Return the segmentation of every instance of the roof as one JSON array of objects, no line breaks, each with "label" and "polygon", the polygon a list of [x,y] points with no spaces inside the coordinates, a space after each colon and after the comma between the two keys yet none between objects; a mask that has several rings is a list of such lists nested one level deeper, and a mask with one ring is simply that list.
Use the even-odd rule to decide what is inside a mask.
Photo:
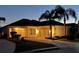
[{"label": "roof", "polygon": [[62,25],[64,24],[57,21],[52,20],[50,21],[45,21],[41,22],[41,25],[51,25],[49,24],[56,25]]},{"label": "roof", "polygon": [[78,24],[73,23],[69,23],[65,25],[68,26],[74,26]]},{"label": "roof", "polygon": [[22,18],[21,20],[14,22],[6,26],[41,26],[50,25],[50,23],[53,25],[64,25],[62,23],[52,20],[51,22],[49,21],[44,21],[40,22],[35,20],[23,19]]},{"label": "roof", "polygon": [[39,25],[39,21],[26,19],[22,19],[20,20],[15,22],[8,25],[9,26],[30,26]]},{"label": "roof", "polygon": [[[60,25],[64,26],[64,24],[57,21],[51,20],[51,22],[49,21],[44,21],[40,22],[35,20],[24,19],[20,19],[22,20],[19,20],[15,22],[12,23],[0,28],[0,29],[3,28],[7,27],[8,26],[43,26],[50,25],[50,23],[53,25],[57,25],[62,26]],[[73,26],[78,24],[72,23],[68,23],[70,24],[66,24],[66,26]]]}]

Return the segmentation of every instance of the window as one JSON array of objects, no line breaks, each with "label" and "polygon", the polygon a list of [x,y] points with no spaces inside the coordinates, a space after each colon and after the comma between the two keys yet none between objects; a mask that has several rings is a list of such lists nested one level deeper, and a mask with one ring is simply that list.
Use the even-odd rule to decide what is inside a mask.
[{"label": "window", "polygon": [[30,34],[32,35],[36,35],[35,29],[31,28],[33,29],[30,29]]},{"label": "window", "polygon": [[30,34],[33,35],[37,35],[39,32],[39,30],[35,28],[31,28],[30,30]]}]

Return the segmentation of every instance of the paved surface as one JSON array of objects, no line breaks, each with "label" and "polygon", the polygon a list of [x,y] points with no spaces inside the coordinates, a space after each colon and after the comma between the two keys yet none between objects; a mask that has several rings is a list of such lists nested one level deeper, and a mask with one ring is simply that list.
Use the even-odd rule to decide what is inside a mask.
[{"label": "paved surface", "polygon": [[31,51],[34,52],[42,50],[47,50],[52,48],[53,49],[57,49],[58,47],[52,44],[42,43],[43,42],[31,41],[27,40],[25,41],[21,41],[16,43],[16,46],[15,53],[22,53],[26,51],[27,54],[27,52],[30,53]]},{"label": "paved surface", "polygon": [[[59,47],[60,47],[60,49],[54,50],[50,49],[52,50],[45,51],[47,50],[43,51],[39,51],[43,53],[79,53],[79,42],[71,42],[59,40],[55,40],[45,39],[41,40],[43,39],[39,40],[34,40],[32,41],[37,41],[50,44],[54,44]],[[12,42],[5,40],[0,40],[0,52],[8,52],[6,53],[14,52],[16,44]]]},{"label": "paved surface", "polygon": [[[45,43],[54,44],[59,47],[61,48],[57,50],[51,50],[53,49],[46,51],[42,51],[43,53],[47,52],[45,53],[79,53],[79,42],[72,42],[59,40],[52,40],[48,39],[45,39],[41,40],[33,40],[35,41],[44,42]],[[41,52],[41,51],[40,50],[40,52]]]},{"label": "paved surface", "polygon": [[16,45],[16,44],[10,41],[4,39],[0,39],[0,53],[10,53],[14,52]]}]

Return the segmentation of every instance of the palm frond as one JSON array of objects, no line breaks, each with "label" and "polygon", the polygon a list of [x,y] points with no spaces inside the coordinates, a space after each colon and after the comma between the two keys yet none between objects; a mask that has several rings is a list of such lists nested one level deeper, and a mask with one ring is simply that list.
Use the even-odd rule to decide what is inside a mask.
[{"label": "palm frond", "polygon": [[64,13],[65,16],[63,16],[67,19],[65,20],[69,20],[69,17],[66,11]]},{"label": "palm frond", "polygon": [[0,17],[0,21],[4,21],[5,22],[6,21],[5,17]]},{"label": "palm frond", "polygon": [[62,6],[58,5],[55,7],[55,19],[56,17],[59,21],[60,20],[64,17],[68,19],[68,15],[67,15],[65,10]]},{"label": "palm frond", "polygon": [[75,11],[72,9],[71,8],[67,9],[67,11],[68,15],[73,16],[71,17],[75,18],[75,22],[77,20],[77,16]]},{"label": "palm frond", "polygon": [[58,13],[62,15],[65,11],[65,10],[62,6],[58,5],[58,7],[57,5],[55,9],[56,13]]},{"label": "palm frond", "polygon": [[42,19],[47,19],[51,18],[51,15],[49,11],[47,10],[46,9],[45,13],[43,13],[39,19],[39,21]]},{"label": "palm frond", "polygon": [[54,9],[52,10],[51,11],[51,15],[54,16],[56,12]]}]

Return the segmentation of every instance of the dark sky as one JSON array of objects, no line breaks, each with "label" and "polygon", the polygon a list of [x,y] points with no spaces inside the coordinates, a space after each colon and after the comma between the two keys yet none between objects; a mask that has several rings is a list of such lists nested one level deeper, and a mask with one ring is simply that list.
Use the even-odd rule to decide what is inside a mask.
[{"label": "dark sky", "polygon": [[[16,5],[18,6],[14,5],[0,5],[0,17],[2,17],[2,16],[6,18],[6,20],[5,24],[8,24],[21,19],[24,18],[31,19],[32,20],[33,19],[38,20],[38,19],[43,12],[47,10],[48,10],[52,11],[50,10],[54,9],[55,5]],[[67,5],[62,7],[66,8],[64,9],[70,8],[74,9],[77,13],[77,17],[78,16],[79,10],[79,6],[77,5]],[[75,22],[71,20],[72,18],[67,22]],[[61,22],[62,22],[62,21],[61,20]],[[3,25],[3,24],[2,23],[2,25]]]}]

